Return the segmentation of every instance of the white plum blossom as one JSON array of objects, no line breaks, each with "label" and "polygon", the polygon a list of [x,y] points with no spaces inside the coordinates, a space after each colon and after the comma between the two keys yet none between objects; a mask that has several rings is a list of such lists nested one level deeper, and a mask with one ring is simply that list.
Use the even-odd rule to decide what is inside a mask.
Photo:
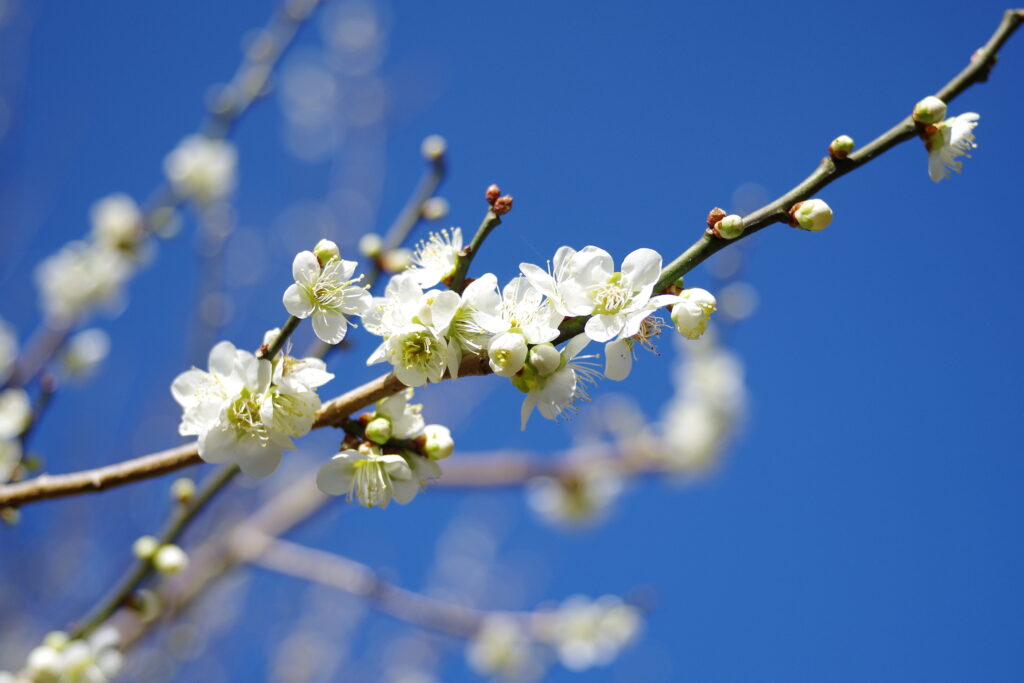
[{"label": "white plum blossom", "polygon": [[66,376],[76,379],[85,379],[92,375],[109,353],[111,343],[109,335],[100,328],[90,328],[77,333],[69,339],[60,357],[62,370]]},{"label": "white plum blossom", "polygon": [[[526,277],[521,276],[509,281],[498,297],[495,286],[487,292],[481,291],[475,304],[474,319],[485,332],[494,335],[488,345],[489,366],[498,375],[510,377],[520,371],[525,364],[528,352],[528,344],[543,344],[556,339],[563,316],[550,300],[545,300],[543,293],[531,284]],[[492,282],[496,285],[496,280],[488,280],[488,287]]]},{"label": "white plum blossom", "polygon": [[90,211],[90,219],[92,227],[91,237],[97,243],[111,248],[132,251],[136,248],[142,235],[143,223],[143,215],[138,205],[129,195],[122,193],[114,193],[95,202]]},{"label": "white plum blossom", "polygon": [[463,238],[461,228],[455,227],[450,231],[446,229],[439,232],[431,232],[426,240],[419,242],[412,256],[412,264],[408,271],[422,288],[433,287],[454,273],[463,244]]},{"label": "white plum blossom", "polygon": [[969,112],[946,120],[936,125],[936,130],[926,140],[929,156],[928,165],[930,178],[936,183],[950,176],[950,171],[961,172],[962,164],[956,157],[963,156],[970,158],[969,151],[977,147],[973,131],[980,117],[977,113]]},{"label": "white plum blossom", "polygon": [[370,439],[378,443],[385,443],[390,439],[412,439],[424,432],[425,423],[421,414],[422,405],[409,403],[413,396],[412,388],[377,401],[375,413],[371,416],[371,420],[367,427],[368,439],[372,424],[379,422],[376,430],[380,432],[381,440]]},{"label": "white plum blossom", "polygon": [[697,339],[703,334],[707,327],[711,313],[716,310],[717,302],[714,296],[709,292],[701,288],[687,288],[681,293],[672,308],[671,317],[679,334],[688,339]]},{"label": "white plum blossom", "polygon": [[116,629],[110,626],[103,626],[86,638],[71,640],[62,632],[53,632],[47,635],[43,644],[30,651],[23,674],[35,683],[107,683],[117,676],[123,665],[123,656],[119,650],[120,636]]},{"label": "white plum blossom", "polygon": [[19,387],[12,387],[0,392],[0,439],[12,439],[17,437],[25,430],[32,418],[31,402],[26,391]]},{"label": "white plum blossom", "polygon": [[419,456],[404,457],[397,454],[383,454],[377,446],[364,445],[358,450],[348,449],[340,452],[320,468],[316,480],[320,490],[329,495],[346,495],[348,501],[355,499],[363,506],[386,508],[392,499],[402,504],[410,502],[426,482],[440,476],[440,469],[437,465]]},{"label": "white plum blossom", "polygon": [[521,263],[520,270],[533,286],[543,293],[557,310],[564,316],[590,315],[594,307],[578,279],[578,275],[596,266],[607,253],[595,246],[588,246],[579,251],[567,246],[562,246],[556,252],[546,271],[533,264]]},{"label": "white plum blossom", "polygon": [[431,460],[440,460],[450,457],[454,450],[454,442],[449,429],[445,426],[438,424],[425,425],[423,432],[423,450],[425,455]]},{"label": "white plum blossom", "polygon": [[154,551],[152,558],[153,567],[160,573],[167,575],[173,575],[181,572],[188,566],[189,560],[188,556],[183,549],[174,544],[164,544]]},{"label": "white plum blossom", "polygon": [[361,316],[369,309],[372,299],[368,291],[357,283],[363,278],[352,279],[357,262],[334,257],[322,265],[312,251],[301,251],[293,259],[292,272],[295,283],[288,287],[283,296],[283,303],[289,314],[299,318],[312,317],[314,331],[319,339],[329,344],[336,344],[344,338],[349,324],[346,316]]},{"label": "white plum blossom", "polygon": [[581,671],[611,663],[623,649],[635,640],[642,626],[642,618],[639,610],[614,596],[604,596],[594,600],[581,596],[574,596],[565,600],[557,610],[549,615],[550,619],[543,622],[545,627],[539,635],[554,648],[562,665],[573,671]]},{"label": "white plum blossom", "polygon": [[515,681],[531,681],[540,679],[544,672],[541,654],[538,647],[529,637],[522,623],[513,617],[500,614],[494,614],[486,616],[468,644],[466,652],[467,660],[472,669],[480,675]]},{"label": "white plum blossom", "polygon": [[233,190],[236,182],[237,152],[233,144],[225,140],[210,138],[200,134],[186,136],[164,159],[164,171],[168,180],[179,195],[204,203],[209,203],[222,198]]},{"label": "white plum blossom", "polygon": [[601,373],[593,367],[593,355],[583,356],[579,355],[590,341],[585,334],[580,334],[569,340],[560,352],[561,360],[558,369],[546,375],[541,374],[528,365],[524,366],[524,371],[513,379],[513,384],[527,395],[523,402],[521,412],[521,429],[525,430],[529,418],[536,407],[546,419],[555,420],[574,409],[576,403],[581,400],[590,400],[586,390],[587,385],[595,383]]},{"label": "white plum blossom", "polygon": [[545,521],[556,526],[571,528],[579,528],[594,524],[605,517],[622,490],[621,478],[611,465],[599,461],[586,463],[578,470],[578,474],[562,477],[537,477],[530,481],[527,490],[527,500],[533,511]]},{"label": "white plum blossom", "polygon": [[18,354],[18,343],[16,334],[14,328],[0,317],[0,382],[5,381],[9,376],[15,364]]},{"label": "white plum blossom", "polygon": [[41,306],[51,321],[64,325],[102,305],[113,305],[120,297],[121,288],[132,272],[132,268],[126,256],[118,250],[87,242],[73,241],[41,262],[35,270],[34,277],[41,296]]},{"label": "white plum blossom", "polygon": [[174,397],[184,410],[179,433],[198,436],[199,456],[210,463],[234,461],[247,476],[265,478],[277,468],[284,450],[295,448],[290,438],[308,433],[320,402],[314,389],[332,377],[315,358],[296,362],[281,358],[273,364],[246,351],[237,349],[229,342],[220,342],[210,352],[208,372],[194,368],[178,376],[170,388]]}]

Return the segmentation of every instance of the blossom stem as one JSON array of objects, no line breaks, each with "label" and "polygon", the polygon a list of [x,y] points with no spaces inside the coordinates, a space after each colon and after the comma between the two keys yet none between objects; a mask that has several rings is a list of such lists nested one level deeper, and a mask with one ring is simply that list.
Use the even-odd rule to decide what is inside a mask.
[{"label": "blossom stem", "polygon": [[281,350],[287,341],[301,323],[301,319],[294,316],[289,316],[288,320],[281,328],[279,333],[272,344],[264,350],[262,346],[256,353],[257,358],[272,360]]},{"label": "blossom stem", "polygon": [[[130,595],[135,589],[153,570],[152,562],[145,560],[136,560],[111,590],[81,621],[71,632],[72,639],[86,637],[107,619]],[[188,502],[179,504],[169,519],[159,537],[160,545],[172,543],[180,536],[189,523],[214,495],[230,482],[233,477],[240,471],[236,464],[222,466],[205,480],[199,490]]]},{"label": "blossom stem", "polygon": [[470,243],[459,256],[454,272],[451,276],[448,285],[451,290],[461,293],[464,286],[467,273],[474,257],[490,233],[502,222],[500,216],[491,209],[486,214]]}]

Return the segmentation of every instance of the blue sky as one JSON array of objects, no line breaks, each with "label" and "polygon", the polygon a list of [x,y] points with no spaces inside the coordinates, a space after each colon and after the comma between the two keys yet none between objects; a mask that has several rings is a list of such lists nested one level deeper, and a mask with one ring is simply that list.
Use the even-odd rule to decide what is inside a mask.
[{"label": "blue sky", "polygon": [[[465,516],[479,514],[499,528],[498,564],[516,589],[489,591],[492,607],[522,607],[580,592],[597,595],[651,587],[655,605],[642,643],[587,680],[813,681],[1018,680],[1021,676],[1022,481],[1021,315],[1021,119],[1024,49],[1020,35],[1006,47],[989,83],[968,90],[950,112],[979,111],[978,148],[962,174],[934,185],[921,144],[911,141],[823,191],[837,218],[817,235],[773,225],[748,241],[744,273],[761,297],[757,313],[730,332],[730,344],[746,363],[752,403],[744,434],[714,477],[683,489],[648,480],[629,489],[605,527],[569,538],[534,521],[518,492],[463,495],[439,490],[381,512],[336,509],[296,531],[294,538],[385,568],[409,588],[422,588],[438,537]],[[279,303],[294,251],[324,233],[350,245],[362,229],[384,230],[421,172],[419,141],[434,132],[449,139],[452,169],[441,192],[452,204],[451,223],[472,229],[482,217],[482,188],[495,181],[516,197],[516,207],[474,266],[511,278],[519,261],[541,262],[562,244],[603,246],[618,258],[643,245],[672,257],[699,236],[705,213],[751,182],[775,198],[811,171],[833,137],[844,132],[863,143],[885,130],[957,72],[997,25],[1004,6],[984,0],[968,5],[906,3],[833,4],[609,3],[395,3],[384,10],[388,35],[378,81],[347,105],[384,108],[376,124],[352,130],[327,161],[307,163],[289,153],[286,118],[277,95],[260,104],[239,128],[240,176],[228,269],[234,311],[221,336],[249,346],[286,316]],[[181,1],[172,5],[118,2],[22,6],[15,22],[0,29],[0,91],[14,115],[0,143],[0,313],[26,337],[38,319],[30,272],[55,247],[86,232],[89,204],[115,190],[143,199],[157,185],[164,153],[199,123],[206,88],[233,73],[243,35],[269,18],[273,4]],[[61,392],[35,443],[56,472],[95,466],[179,443],[169,381],[197,359],[187,342],[197,276],[193,220],[130,286],[130,307],[117,319],[97,318],[115,342],[101,378]],[[27,508],[20,528],[0,530],[6,599],[45,630],[75,618],[120,572],[131,539],[154,529],[165,514],[164,482]],[[570,430],[535,419],[525,434],[518,432],[518,393],[494,377],[421,392],[428,417],[451,422],[460,449],[564,447]],[[182,681],[220,669],[231,680],[266,678],[274,639],[309,593],[295,581],[250,570],[244,620],[181,671]],[[666,357],[643,356],[628,384],[601,389],[629,393],[652,415],[669,391]],[[359,637],[353,679],[373,680],[372,650],[402,628],[378,619]],[[355,353],[337,362],[331,391],[375,374],[360,363],[373,342],[360,335]],[[74,567],[60,591],[31,579],[55,552]],[[317,60],[323,32],[311,25],[284,67]],[[442,640],[442,680],[471,680],[453,643]],[[316,434],[304,443],[309,458],[326,456],[332,439]],[[327,197],[338,220],[316,222]],[[714,280],[701,268],[687,283],[707,286]],[[329,194],[343,180],[358,193]],[[550,680],[573,679],[557,668]]]}]

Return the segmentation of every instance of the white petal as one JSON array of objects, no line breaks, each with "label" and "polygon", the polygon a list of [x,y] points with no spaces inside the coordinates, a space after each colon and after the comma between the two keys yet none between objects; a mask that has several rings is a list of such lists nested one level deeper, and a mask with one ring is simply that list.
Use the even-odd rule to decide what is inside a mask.
[{"label": "white petal", "polygon": [[588,337],[594,341],[599,342],[605,342],[610,340],[617,336],[622,329],[625,321],[622,316],[603,314],[599,314],[591,317],[587,322],[585,326],[585,331]]},{"label": "white petal", "polygon": [[604,373],[607,378],[614,381],[621,381],[625,379],[629,376],[632,365],[632,352],[629,342],[625,339],[620,339],[610,342],[605,345],[605,369]]},{"label": "white petal", "polygon": [[938,150],[934,150],[929,153],[928,164],[929,177],[935,182],[939,182],[947,177],[947,171],[941,155]]},{"label": "white petal", "polygon": [[210,372],[222,377],[230,376],[233,372],[236,355],[236,348],[231,342],[223,341],[214,346],[209,353],[208,365]]},{"label": "white petal", "polygon": [[232,458],[235,439],[232,430],[215,426],[207,432],[199,437],[198,444],[199,455],[206,463],[217,464],[225,462]]},{"label": "white petal", "polygon": [[247,476],[254,478],[264,478],[273,473],[279,465],[282,458],[282,451],[277,447],[271,444],[248,448],[246,454],[240,454],[236,461],[243,473]]},{"label": "white petal", "polygon": [[317,474],[316,481],[318,488],[325,494],[337,496],[346,494],[351,490],[353,477],[353,469],[348,459],[336,457],[322,465]]},{"label": "white petal", "polygon": [[520,263],[520,270],[523,275],[531,284],[548,297],[554,299],[558,298],[555,281],[550,274],[534,264],[526,263]]},{"label": "white petal", "polygon": [[574,255],[572,264],[573,274],[573,279],[585,287],[606,282],[611,276],[614,271],[614,262],[610,255],[604,250],[592,245],[585,247]]},{"label": "white petal", "polygon": [[450,325],[453,318],[458,309],[461,304],[461,296],[452,290],[439,293],[430,307],[431,311],[432,326],[440,333],[444,334]]},{"label": "white petal", "polygon": [[308,294],[306,289],[297,284],[291,284],[285,291],[282,298],[283,304],[289,314],[298,318],[306,318],[314,311],[314,303]]},{"label": "white petal", "polygon": [[521,407],[521,431],[525,431],[528,420],[533,411],[536,404],[536,400],[535,397],[529,395],[525,397]]},{"label": "white petal", "polygon": [[347,322],[345,317],[342,313],[320,309],[313,313],[312,318],[312,323],[316,336],[324,342],[330,344],[336,344],[344,339],[347,329]]},{"label": "white petal", "polygon": [[624,259],[622,267],[623,279],[631,285],[633,289],[638,290],[656,283],[660,276],[662,264],[662,259],[659,253],[651,249],[641,248],[632,252]]},{"label": "white petal", "polygon": [[590,339],[585,333],[581,333],[570,339],[565,346],[563,351],[570,360],[576,357],[589,343]]},{"label": "white petal", "polygon": [[312,286],[319,277],[321,270],[319,263],[315,255],[310,251],[302,251],[295,256],[292,266],[292,274],[295,281],[300,284],[308,286]]},{"label": "white petal", "polygon": [[361,316],[368,312],[372,304],[373,298],[371,294],[366,289],[355,287],[350,287],[345,290],[342,303],[340,307],[342,312],[347,315],[356,315]]}]

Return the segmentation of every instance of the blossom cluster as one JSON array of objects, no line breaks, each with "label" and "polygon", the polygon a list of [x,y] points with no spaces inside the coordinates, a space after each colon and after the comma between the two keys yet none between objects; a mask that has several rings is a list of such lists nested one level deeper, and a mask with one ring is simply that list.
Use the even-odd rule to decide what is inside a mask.
[{"label": "blossom cluster", "polygon": [[[198,437],[198,453],[205,461],[213,463],[232,461],[249,477],[265,477],[277,469],[284,451],[295,448],[292,439],[309,433],[321,402],[316,390],[334,377],[319,358],[296,359],[283,353],[270,360],[238,348],[225,340],[214,346],[209,355],[208,372],[194,368],[179,375],[172,384],[171,393],[184,410],[178,432]],[[265,347],[271,345],[281,332],[275,329],[268,332],[264,340]]]},{"label": "blossom cluster", "polygon": [[568,598],[554,610],[538,613],[534,625],[514,616],[497,613],[485,618],[467,648],[467,659],[474,670],[483,675],[512,680],[537,680],[544,675],[545,654],[550,651],[563,667],[577,672],[608,665],[639,636],[643,620],[639,609],[614,596],[603,596],[595,600],[579,595]]},{"label": "blossom cluster", "polygon": [[933,181],[938,182],[949,177],[951,171],[960,172],[962,168],[962,162],[958,161],[958,157],[963,156],[970,158],[969,152],[977,147],[973,131],[980,117],[977,113],[969,112],[953,117],[946,118],[947,104],[936,96],[928,96],[916,104],[913,113],[913,119],[918,124],[919,132],[929,154],[928,163],[929,176]]},{"label": "blossom cluster", "polygon": [[47,634],[41,644],[30,652],[24,667],[16,673],[0,671],[0,683],[106,683],[118,675],[123,665],[123,656],[119,649],[120,635],[113,627],[105,626],[98,629],[87,638],[71,639],[65,632],[55,631]]}]

